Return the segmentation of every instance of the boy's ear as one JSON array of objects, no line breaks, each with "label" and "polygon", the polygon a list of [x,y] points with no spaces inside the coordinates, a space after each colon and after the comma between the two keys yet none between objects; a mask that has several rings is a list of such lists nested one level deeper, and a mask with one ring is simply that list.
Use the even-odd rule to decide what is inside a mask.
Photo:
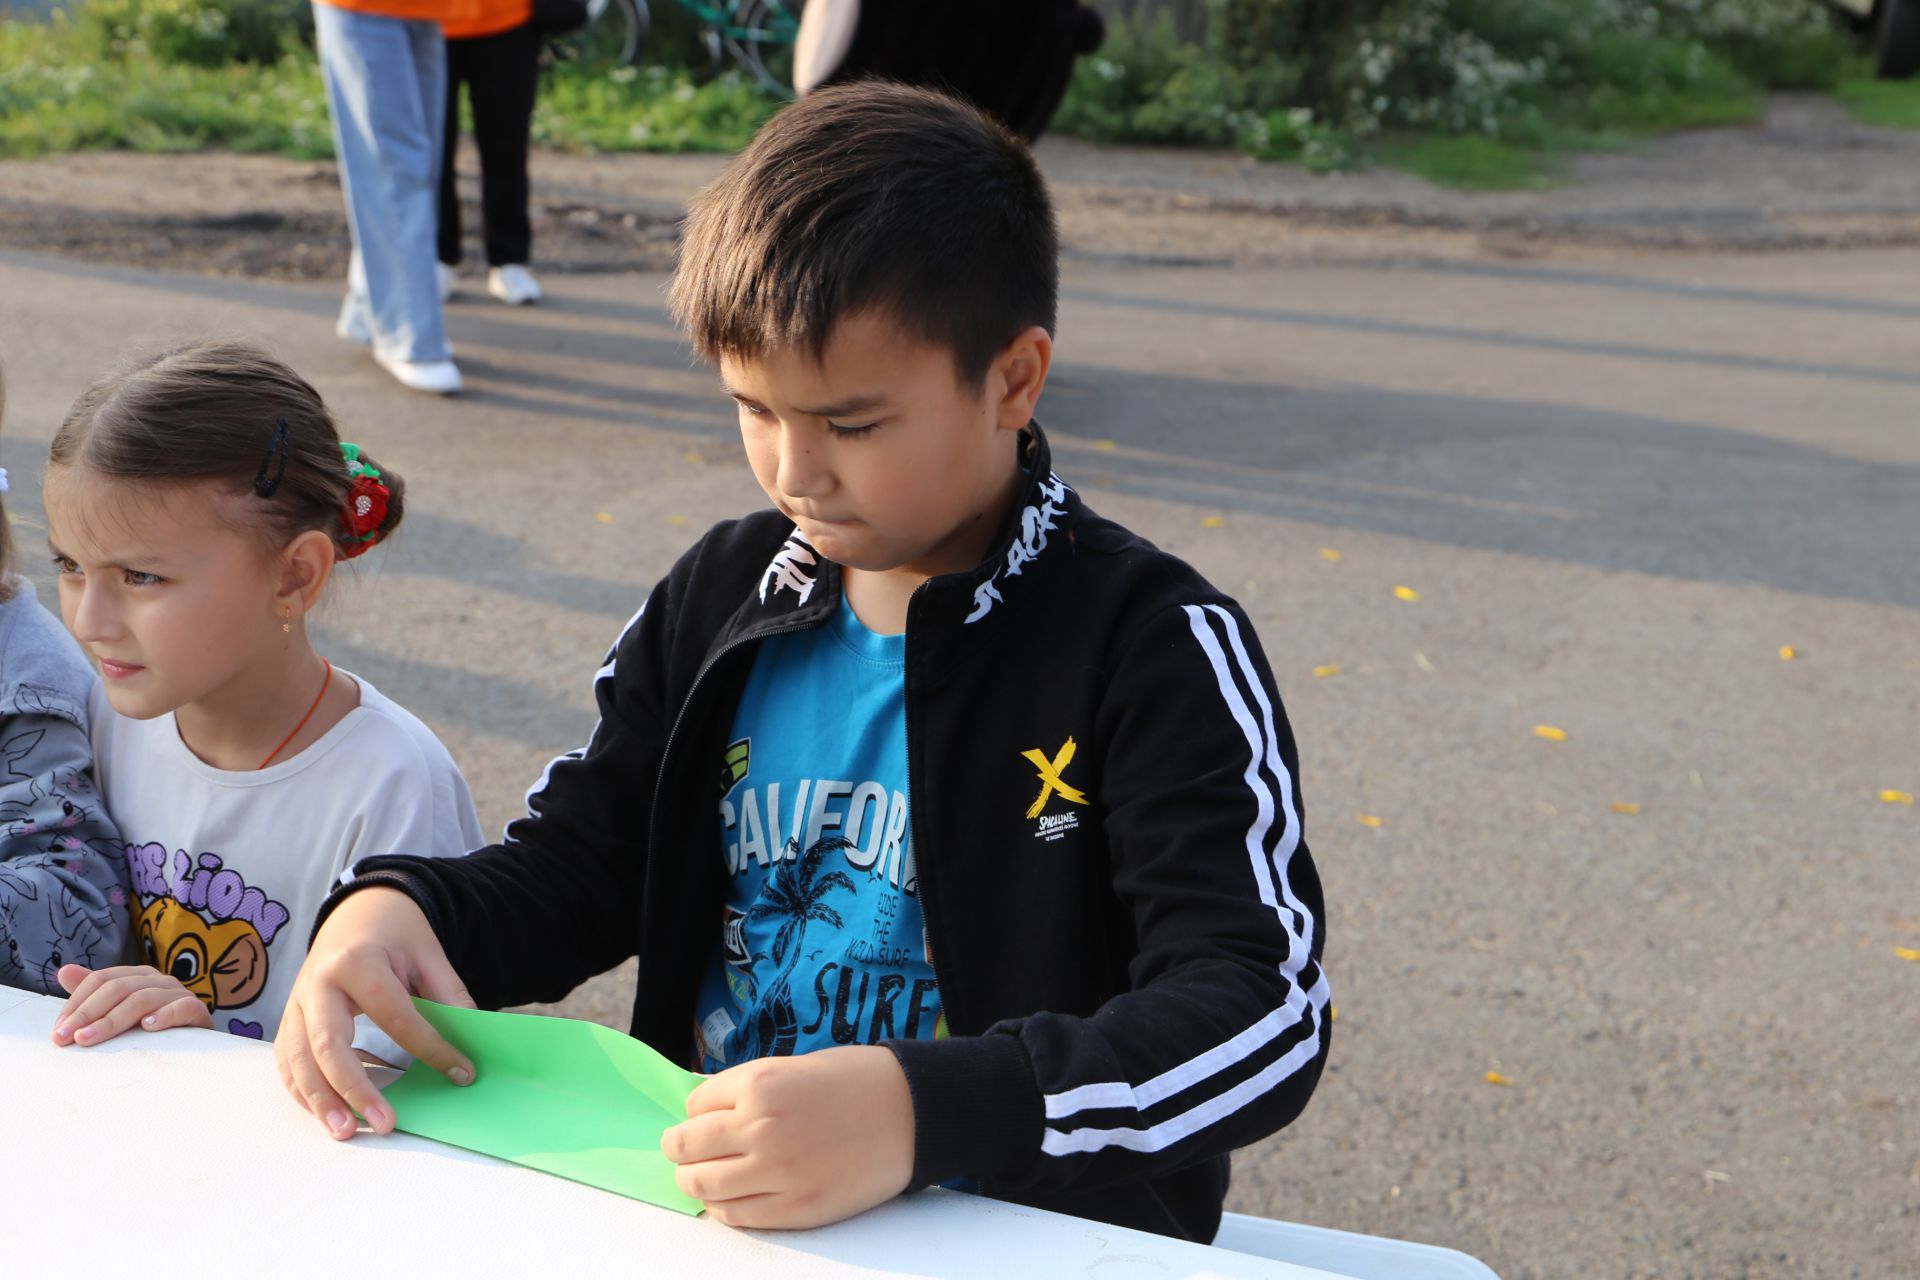
[{"label": "boy's ear", "polygon": [[284,613],[291,609],[291,616],[302,616],[316,605],[329,579],[336,560],[335,545],[329,535],[317,530],[306,530],[290,541],[281,553],[282,573],[274,604]]},{"label": "boy's ear", "polygon": [[1017,431],[1027,426],[1034,416],[1035,408],[1049,373],[1052,354],[1052,337],[1043,326],[1033,325],[1015,337],[996,358],[989,375],[989,385],[997,397],[996,410],[999,429]]}]

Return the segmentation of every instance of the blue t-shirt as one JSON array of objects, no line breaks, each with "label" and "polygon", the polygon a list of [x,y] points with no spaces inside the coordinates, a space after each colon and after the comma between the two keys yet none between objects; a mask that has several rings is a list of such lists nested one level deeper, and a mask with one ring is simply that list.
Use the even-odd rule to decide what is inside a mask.
[{"label": "blue t-shirt", "polygon": [[720,846],[730,879],[716,948],[696,1006],[696,1066],[709,1073],[752,1059],[897,1038],[934,1038],[946,1035],[916,884],[907,797],[904,679],[905,636],[880,636],[865,628],[845,602],[825,627],[761,641],[721,765]]}]

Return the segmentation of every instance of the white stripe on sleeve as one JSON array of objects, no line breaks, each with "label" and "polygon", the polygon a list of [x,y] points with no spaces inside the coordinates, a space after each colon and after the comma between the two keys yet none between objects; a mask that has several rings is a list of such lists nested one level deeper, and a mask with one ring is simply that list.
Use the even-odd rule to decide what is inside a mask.
[{"label": "white stripe on sleeve", "polygon": [[[1046,1119],[1057,1120],[1091,1109],[1144,1109],[1177,1094],[1242,1061],[1295,1025],[1307,1024],[1309,1036],[1251,1079],[1158,1125],[1143,1129],[1100,1129],[1048,1130],[1041,1150],[1054,1155],[1080,1154],[1116,1144],[1137,1151],[1156,1151],[1233,1112],[1312,1059],[1318,1053],[1321,1020],[1330,993],[1322,973],[1304,993],[1297,979],[1311,961],[1309,938],[1301,935],[1299,922],[1312,920],[1286,880],[1286,868],[1301,839],[1289,775],[1281,763],[1271,706],[1230,614],[1218,606],[1184,606],[1193,635],[1207,656],[1226,706],[1245,738],[1251,755],[1242,777],[1255,799],[1255,815],[1244,840],[1261,901],[1273,910],[1289,940],[1289,953],[1279,968],[1289,979],[1285,1003],[1236,1035],[1138,1086],[1123,1081],[1095,1083],[1044,1096]],[[1234,672],[1206,616],[1209,611],[1224,620],[1239,670],[1262,709],[1257,723],[1234,678]],[[1264,763],[1271,769],[1280,791],[1284,816],[1278,855],[1270,860],[1265,841],[1275,815],[1274,798],[1259,770]]]}]

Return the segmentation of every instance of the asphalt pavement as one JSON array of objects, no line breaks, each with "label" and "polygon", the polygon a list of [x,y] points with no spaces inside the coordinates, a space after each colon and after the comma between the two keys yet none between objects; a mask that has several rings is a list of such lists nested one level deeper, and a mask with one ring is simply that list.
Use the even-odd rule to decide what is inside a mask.
[{"label": "asphalt pavement", "polygon": [[[1064,479],[1241,598],[1258,624],[1300,742],[1308,834],[1329,898],[1327,966],[1339,1011],[1329,1072],[1303,1120],[1237,1159],[1233,1209],[1464,1248],[1509,1277],[1900,1277],[1920,1274],[1920,1035],[1920,806],[1920,695],[1920,250],[1215,268],[1070,262],[1056,371],[1042,404]],[[449,314],[470,393],[447,401],[408,395],[331,331],[334,287],[175,275],[0,251],[0,350],[10,387],[0,455],[27,569],[46,583],[35,482],[51,432],[78,389],[129,348],[224,332],[265,341],[317,383],[352,437],[408,479],[408,518],[393,545],[358,562],[321,624],[322,652],[422,715],[465,768],[490,830],[511,817],[546,759],[582,741],[593,720],[588,684],[605,648],[673,557],[706,525],[757,503],[716,377],[693,364],[664,316],[659,275],[551,276],[548,305],[513,312],[471,292]],[[574,993],[564,1010],[621,1024],[632,981],[619,970]]]}]

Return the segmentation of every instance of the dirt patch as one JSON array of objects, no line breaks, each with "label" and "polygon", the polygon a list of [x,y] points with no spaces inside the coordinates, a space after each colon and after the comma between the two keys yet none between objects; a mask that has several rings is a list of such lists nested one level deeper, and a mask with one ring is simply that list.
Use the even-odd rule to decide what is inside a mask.
[{"label": "dirt patch", "polygon": [[[1403,173],[1379,171],[1321,177],[1290,166],[1257,164],[1233,153],[1097,147],[1067,139],[1044,139],[1038,153],[1055,192],[1067,254],[1084,259],[1210,265],[1423,258],[1605,257],[1623,253],[1799,250],[1920,244],[1920,134],[1862,126],[1826,99],[1783,94],[1755,127],[1676,134],[1631,150],[1579,158],[1561,185],[1546,190],[1482,194],[1443,190]],[[186,156],[85,155],[0,165],[0,245],[142,266],[285,279],[335,278],[344,273],[348,240],[334,165],[212,153]],[[725,166],[726,157],[538,154],[532,159],[535,264],[551,272],[661,270],[671,267],[686,201]],[[470,272],[479,270],[477,180],[470,146],[459,157]]]},{"label": "dirt patch", "polygon": [[[0,166],[0,243],[12,248],[164,269],[294,280],[338,278],[345,274],[350,239],[334,165],[212,153],[188,156],[93,155]],[[532,210],[540,266],[553,272],[659,270],[671,265],[677,239],[674,209],[602,208],[570,198],[536,193]],[[463,219],[469,231],[469,270],[479,270],[477,184],[463,184]]]}]

